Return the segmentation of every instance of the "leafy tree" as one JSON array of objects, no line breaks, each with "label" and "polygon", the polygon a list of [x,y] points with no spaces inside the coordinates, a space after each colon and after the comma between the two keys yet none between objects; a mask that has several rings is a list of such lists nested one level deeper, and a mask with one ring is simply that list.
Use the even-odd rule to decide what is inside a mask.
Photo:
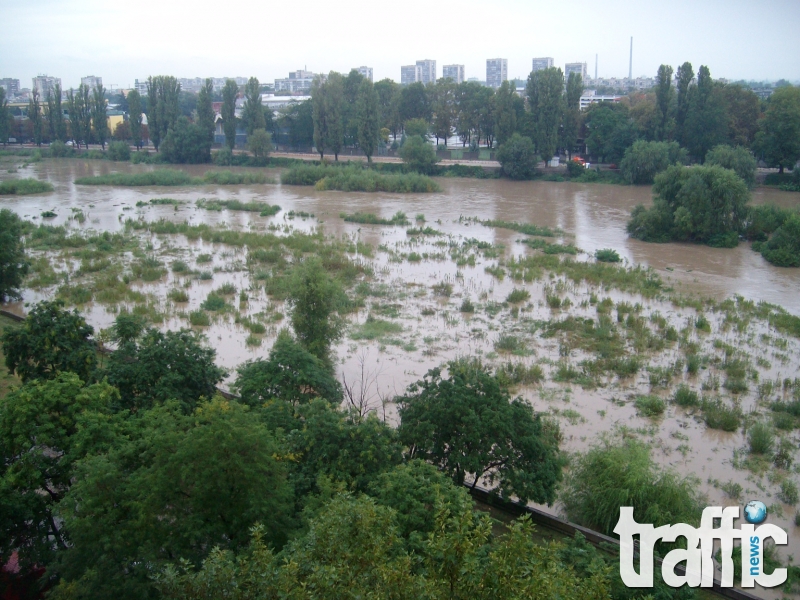
[{"label": "leafy tree", "polygon": [[430,370],[423,380],[409,386],[408,394],[398,400],[401,423],[398,431],[402,442],[408,447],[409,457],[430,461],[461,485],[468,475],[473,479],[473,487],[483,478],[490,484],[497,484],[497,492],[506,497],[514,495],[524,502],[531,500],[551,504],[555,498],[555,488],[561,477],[561,465],[558,453],[558,427],[534,414],[530,406],[519,398],[511,400],[508,391],[495,376],[475,362],[460,361],[448,363],[450,379],[442,379],[440,368]]},{"label": "leafy tree", "polygon": [[369,163],[376,149],[379,135],[380,121],[378,95],[372,83],[369,79],[364,78],[360,85],[356,107],[356,111],[358,127],[358,142],[360,147],[366,155]]},{"label": "leafy tree", "polygon": [[210,148],[211,144],[206,133],[199,125],[192,123],[184,116],[180,116],[174,127],[168,131],[161,145],[161,151],[165,161],[178,164],[198,164],[210,162],[211,158]]},{"label": "leafy tree", "polygon": [[129,120],[132,140],[138,151],[142,146],[142,108],[141,97],[136,90],[132,90],[127,96],[129,108]]},{"label": "leafy tree", "polygon": [[694,157],[702,159],[710,149],[717,145],[724,143],[728,138],[727,124],[728,118],[726,113],[724,100],[719,87],[712,81],[709,70],[706,66],[701,66],[698,72],[697,85],[690,89],[689,108],[686,118],[683,136],[687,148]]},{"label": "leafy tree", "polygon": [[516,103],[519,98],[516,93],[513,83],[509,81],[504,81],[495,93],[494,107],[495,111],[494,120],[495,124],[494,129],[497,142],[499,146],[504,145],[518,129]]},{"label": "leafy tree", "polygon": [[677,106],[675,120],[679,140],[685,144],[685,133],[684,126],[690,107],[689,93],[691,84],[694,77],[694,73],[692,65],[688,61],[678,67],[676,76],[677,82],[676,86],[677,90]]},{"label": "leafy tree", "polygon": [[424,85],[420,82],[416,82],[401,88],[400,96],[399,111],[401,122],[405,123],[409,120],[418,118],[430,123],[432,114],[430,99],[427,91]]},{"label": "leafy tree", "polygon": [[395,140],[402,126],[399,109],[401,94],[400,87],[397,83],[387,78],[375,83],[374,88],[378,96],[379,116],[379,121],[382,128],[385,127],[391,132]]},{"label": "leafy tree", "polygon": [[128,142],[132,139],[130,121],[123,121],[117,123],[112,134],[112,138],[116,141],[123,142]]},{"label": "leafy tree", "polygon": [[50,129],[50,138],[54,141],[66,141],[66,124],[65,126],[62,104],[62,92],[60,84],[56,84],[53,92],[48,94],[47,103],[47,111]]},{"label": "leafy tree", "polygon": [[562,139],[562,144],[570,159],[576,143],[581,123],[580,98],[583,93],[583,84],[582,75],[575,73],[570,73],[567,83],[565,98],[565,107],[563,119],[563,126],[561,131]]},{"label": "leafy tree", "polygon": [[328,115],[326,105],[326,82],[320,77],[315,77],[312,83],[311,94],[311,100],[313,111],[313,142],[322,161],[326,149],[329,135],[328,132]]},{"label": "leafy tree", "polygon": [[655,94],[656,98],[658,121],[655,139],[659,141],[664,141],[671,138],[674,126],[674,120],[671,114],[674,95],[674,90],[672,86],[672,80],[673,70],[671,66],[661,64],[658,70],[656,78]]},{"label": "leafy tree", "polygon": [[365,78],[355,69],[351,69],[347,76],[342,78],[342,95],[343,100],[341,105],[343,129],[343,145],[348,146],[355,146],[358,142],[358,131],[359,123],[358,100],[360,91],[360,87]]},{"label": "leafy tree", "polygon": [[630,183],[639,185],[652,184],[657,174],[667,169],[671,164],[682,164],[686,162],[686,151],[680,148],[677,142],[647,142],[643,140],[639,140],[626,150],[620,166],[623,175]]},{"label": "leafy tree", "polygon": [[327,272],[318,258],[307,258],[293,270],[288,300],[292,308],[291,322],[298,342],[308,351],[326,364],[331,365],[330,355],[331,345],[341,337],[343,326],[338,316],[334,314],[336,305],[342,293],[341,286]]},{"label": "leafy tree", "polygon": [[315,123],[313,115],[313,110],[312,99],[297,103],[292,103],[281,109],[278,119],[278,124],[282,127],[288,128],[288,143],[293,148],[297,148],[310,147],[315,144]]},{"label": "leafy tree", "polygon": [[463,82],[457,86],[456,94],[457,116],[457,131],[464,145],[468,144],[472,145],[472,138],[474,134],[477,138],[475,146],[477,146],[481,136],[481,125],[480,120],[482,107],[489,103],[489,98],[493,98],[494,89],[482,86],[476,82]]},{"label": "leafy tree", "polygon": [[84,142],[88,150],[89,143],[93,141],[94,138],[92,128],[92,92],[89,86],[81,84],[78,89],[79,94],[81,97],[81,105],[84,109],[80,112],[81,124],[81,130]]},{"label": "leafy tree", "polygon": [[746,204],[749,199],[749,191],[745,183],[734,171],[717,166],[707,166],[688,168],[676,164],[657,176],[653,190],[655,195],[654,206],[649,210],[636,206],[627,227],[630,236],[647,241],[692,241],[714,246],[735,247],[738,243],[738,234],[746,215]]},{"label": "leafy tree", "polygon": [[526,93],[528,100],[528,106],[531,113],[531,121],[536,149],[546,162],[556,153],[558,142],[558,132],[562,121],[564,77],[560,68],[552,67],[530,73],[526,87]]},{"label": "leafy tree", "polygon": [[13,120],[8,105],[8,101],[6,97],[5,88],[0,88],[0,141],[6,146],[11,133]]},{"label": "leafy tree", "polygon": [[776,229],[767,242],[759,244],[753,243],[753,249],[760,250],[765,259],[776,266],[785,267],[800,267],[800,215],[793,213],[788,216],[780,227]]},{"label": "leafy tree", "polygon": [[428,143],[420,135],[414,135],[407,138],[405,142],[400,148],[399,153],[404,163],[409,170],[425,174],[433,173],[438,159],[435,151],[432,145]]},{"label": "leafy tree", "polygon": [[257,129],[250,136],[249,134],[247,144],[249,150],[257,161],[265,162],[272,148],[271,135],[264,129]]},{"label": "leafy tree", "polygon": [[752,148],[758,131],[761,115],[760,100],[753,91],[740,85],[718,85],[717,88],[723,99],[728,117],[727,129],[728,133],[728,143],[733,146],[742,146]]},{"label": "leafy tree", "polygon": [[633,506],[636,522],[652,523],[656,526],[675,523],[698,523],[703,506],[698,490],[698,482],[692,477],[683,478],[674,471],[659,469],[650,454],[650,448],[644,443],[629,439],[620,443],[604,442],[580,456],[571,468],[564,490],[560,496],[570,520],[611,536],[618,520],[620,506]]},{"label": "leafy tree", "polygon": [[429,125],[427,121],[419,118],[415,118],[407,121],[404,125],[405,134],[410,137],[413,136],[418,136],[427,141],[427,137],[429,129]]},{"label": "leafy tree", "polygon": [[148,130],[150,138],[157,152],[161,143],[165,138],[169,129],[174,128],[181,113],[179,104],[180,92],[180,85],[174,76],[150,76],[147,81],[148,99]]},{"label": "leafy tree", "polygon": [[755,188],[757,164],[755,159],[750,151],[742,147],[733,147],[726,145],[719,145],[708,151],[705,157],[705,164],[709,166],[716,165],[733,170],[747,185],[750,189]]},{"label": "leafy tree", "polygon": [[121,343],[116,351],[109,358],[107,368],[104,373],[110,383],[120,390],[122,407],[134,411],[151,408],[168,400],[177,400],[187,413],[191,412],[201,397],[210,398],[215,394],[215,387],[224,377],[225,371],[214,364],[215,349],[203,347],[198,336],[190,330],[162,332],[156,329],[148,329],[140,339],[129,339]]},{"label": "leafy tree", "polygon": [[[84,456],[89,449],[103,444],[111,405],[118,397],[116,390],[104,382],[86,387],[75,373],[57,374],[54,379],[29,381],[0,399],[0,503],[4,507],[0,514],[0,559],[5,564],[14,550],[18,552],[23,572],[33,567],[51,564],[56,552],[66,549],[68,541],[60,521],[55,515],[56,508],[71,486],[75,462]],[[88,413],[100,415],[100,429],[84,417]]]},{"label": "leafy tree", "polygon": [[522,136],[518,133],[514,133],[508,141],[500,146],[497,153],[497,160],[501,163],[502,172],[508,177],[512,179],[530,179],[534,174],[538,159],[532,141],[527,137]]},{"label": "leafy tree", "polygon": [[106,101],[105,98],[105,88],[99,83],[92,92],[93,96],[92,101],[92,121],[94,129],[95,140],[102,145],[103,150],[105,150],[105,143],[109,136],[109,132]]},{"label": "leafy tree", "polygon": [[215,127],[215,115],[212,104],[213,88],[213,81],[208,77],[199,91],[197,101],[197,124],[205,134],[211,144],[213,144]]},{"label": "leafy tree", "polygon": [[610,162],[617,163],[622,160],[626,150],[637,140],[638,132],[635,124],[626,105],[621,103],[594,103],[587,109],[584,120],[586,132],[585,139],[589,155],[601,162]]},{"label": "leafy tree", "polygon": [[225,142],[227,146],[231,151],[234,149],[236,140],[236,127],[235,104],[239,91],[237,86],[234,80],[228,79],[222,91],[223,97],[223,102],[221,110],[221,114],[223,122],[223,129],[225,136]]},{"label": "leafy tree", "polygon": [[630,115],[636,127],[638,136],[647,141],[657,141],[660,120],[659,117],[655,91],[653,90],[644,93],[634,93],[629,95],[630,107]]},{"label": "leafy tree", "polygon": [[44,128],[42,110],[38,90],[34,88],[32,92],[28,107],[28,115],[33,127],[33,134],[34,142],[40,147],[43,140]]},{"label": "leafy tree", "polygon": [[292,492],[287,477],[287,461],[282,459],[284,452],[267,429],[243,405],[218,398],[199,406],[192,415],[183,415],[175,403],[155,408],[132,420],[108,452],[84,459],[76,470],[72,486],[58,510],[72,542],[57,564],[62,580],[55,594],[69,597],[70,589],[79,589],[86,597],[141,598],[153,596],[151,575],[167,562],[181,556],[198,565],[214,546],[233,551],[246,547],[251,527],[261,522],[267,543],[282,545],[291,527]]},{"label": "leafy tree", "polygon": [[250,77],[245,87],[244,94],[245,98],[242,113],[242,117],[248,136],[252,135],[254,131],[266,128],[266,123],[264,115],[264,109],[261,102],[260,81],[255,77]]},{"label": "leafy tree", "polygon": [[352,491],[365,492],[373,481],[383,472],[402,462],[402,449],[398,439],[397,431],[370,413],[365,419],[354,413],[346,414],[334,408],[325,400],[318,398],[297,407],[296,424],[287,436],[289,449],[296,462],[292,476],[292,480],[299,498],[305,497],[307,493],[324,491],[320,486],[325,481],[332,482]]},{"label": "leafy tree", "polygon": [[314,144],[322,159],[326,150],[333,151],[336,161],[343,145],[344,130],[345,126],[343,110],[344,94],[344,79],[339,73],[331,72],[325,81],[318,77],[314,82],[311,91],[313,112],[314,134]]},{"label": "leafy tree", "polygon": [[[110,143],[107,155],[110,160],[115,161],[126,161],[130,160],[130,149],[128,143],[121,141],[114,141]],[[120,129],[118,125],[116,129]]]},{"label": "leafy tree", "polygon": [[332,375],[327,365],[296,342],[286,330],[281,330],[271,350],[267,360],[259,359],[242,364],[237,369],[238,376],[232,388],[240,394],[243,403],[253,406],[261,406],[275,398],[288,403],[294,408],[315,398],[322,398],[333,404],[341,403],[342,389],[340,384]]},{"label": "leafy tree", "polygon": [[444,140],[445,150],[447,144],[447,140],[452,133],[454,127],[456,116],[455,95],[456,87],[451,80],[440,79],[431,88],[433,115],[433,132],[436,138],[437,146],[440,138]]},{"label": "leafy tree", "polygon": [[25,257],[24,247],[22,239],[23,231],[23,222],[16,213],[9,209],[3,208],[0,212],[0,302],[5,302],[12,299],[21,299],[19,289],[22,285],[24,277],[28,271],[28,263]]},{"label": "leafy tree", "polygon": [[10,372],[14,372],[25,382],[35,379],[52,379],[60,372],[74,372],[84,381],[89,381],[96,365],[96,345],[92,339],[93,329],[75,309],[71,312],[65,309],[63,300],[41,301],[35,305],[19,329],[9,329],[3,334],[2,341],[6,365]]},{"label": "leafy tree", "polygon": [[782,174],[784,167],[792,167],[800,158],[800,87],[793,87],[789,85],[775,90],[768,100],[767,109],[758,136],[758,145],[761,149],[767,162],[771,166],[777,166]]}]

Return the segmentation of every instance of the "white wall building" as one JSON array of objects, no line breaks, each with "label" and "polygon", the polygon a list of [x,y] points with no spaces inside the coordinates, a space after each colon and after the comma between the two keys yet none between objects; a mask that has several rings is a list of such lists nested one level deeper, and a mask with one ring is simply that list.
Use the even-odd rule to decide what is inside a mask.
[{"label": "white wall building", "polygon": [[554,59],[551,57],[542,57],[538,58],[532,58],[532,72],[536,72],[548,68],[554,67]]},{"label": "white wall building", "polygon": [[569,74],[574,73],[581,75],[583,81],[585,82],[588,80],[588,76],[587,63],[583,62],[583,63],[578,62],[576,63],[565,63],[564,77],[566,83],[569,79]]},{"label": "white wall building", "polygon": [[493,88],[499,88],[502,83],[508,79],[508,70],[507,59],[503,58],[497,58],[493,59],[487,59],[486,64],[486,85]]},{"label": "white wall building", "polygon": [[81,83],[86,87],[93,90],[99,85],[102,86],[102,77],[99,77],[92,75],[84,77],[81,78]]},{"label": "white wall building", "polygon": [[45,75],[39,75],[39,76],[32,78],[32,91],[34,90],[38,91],[39,97],[42,99],[46,99],[49,93],[54,93],[54,89],[56,85],[61,85],[61,79]]},{"label": "white wall building", "polygon": [[361,66],[351,70],[355,70],[364,77],[373,83],[373,67]]},{"label": "white wall building", "polygon": [[454,65],[447,65],[443,66],[443,70],[442,77],[445,79],[450,79],[457,84],[459,84],[465,81],[465,69],[464,65],[452,64]]}]

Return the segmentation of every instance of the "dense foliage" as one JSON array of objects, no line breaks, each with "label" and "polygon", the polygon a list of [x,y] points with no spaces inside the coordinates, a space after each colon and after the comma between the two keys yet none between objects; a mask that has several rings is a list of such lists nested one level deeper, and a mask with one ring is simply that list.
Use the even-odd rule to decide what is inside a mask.
[{"label": "dense foliage", "polygon": [[11,210],[4,208],[0,210],[0,302],[20,298],[19,289],[28,270],[28,263],[26,259],[22,238],[23,230],[23,221]]},{"label": "dense foliage", "polygon": [[532,178],[538,161],[538,157],[535,152],[533,143],[530,138],[514,133],[507,142],[501,145],[497,153],[497,160],[500,162],[503,173],[510,178],[522,180]]},{"label": "dense foliage", "polygon": [[746,204],[749,199],[749,191],[744,181],[738,177],[734,171],[717,166],[706,166],[689,168],[675,165],[657,176],[653,191],[655,196],[653,208],[647,209],[640,205],[633,210],[627,229],[630,236],[646,241],[658,242],[675,241],[691,241],[715,246],[732,247],[738,245],[738,236],[746,216]]},{"label": "dense foliage", "polygon": [[654,142],[638,141],[626,150],[620,166],[623,175],[630,184],[652,184],[657,174],[667,169],[671,165],[686,163],[686,151],[681,149],[677,142]]}]

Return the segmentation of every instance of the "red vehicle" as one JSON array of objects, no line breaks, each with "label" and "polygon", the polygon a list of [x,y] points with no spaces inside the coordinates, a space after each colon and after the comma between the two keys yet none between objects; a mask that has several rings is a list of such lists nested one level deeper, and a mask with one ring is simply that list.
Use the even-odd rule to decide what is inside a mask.
[{"label": "red vehicle", "polygon": [[574,156],[572,159],[572,161],[577,163],[583,166],[585,166],[585,162],[586,162],[582,157],[578,156]]}]

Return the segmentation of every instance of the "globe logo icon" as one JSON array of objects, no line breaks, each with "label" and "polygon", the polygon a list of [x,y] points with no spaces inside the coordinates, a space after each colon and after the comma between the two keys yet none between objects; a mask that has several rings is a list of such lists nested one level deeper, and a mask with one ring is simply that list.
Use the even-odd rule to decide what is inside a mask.
[{"label": "globe logo icon", "polygon": [[752,524],[760,524],[766,519],[767,513],[767,507],[763,502],[755,500],[750,502],[744,507],[745,519]]}]

